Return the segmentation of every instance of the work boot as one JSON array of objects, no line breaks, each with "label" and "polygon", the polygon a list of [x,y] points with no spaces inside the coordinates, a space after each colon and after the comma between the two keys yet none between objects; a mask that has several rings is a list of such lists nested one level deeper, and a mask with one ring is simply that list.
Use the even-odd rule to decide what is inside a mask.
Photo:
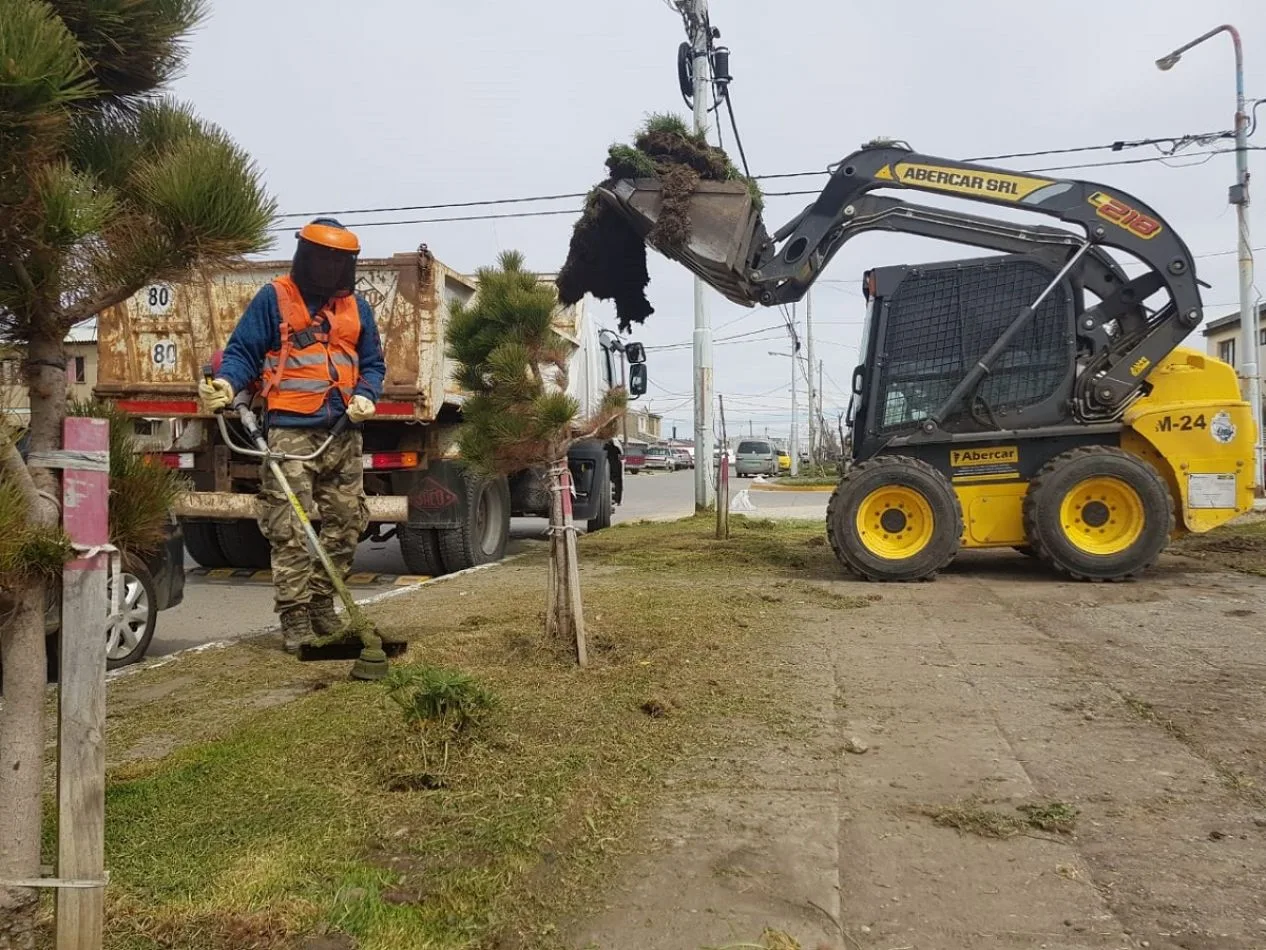
[{"label": "work boot", "polygon": [[344,625],[336,614],[332,596],[312,596],[309,606],[309,612],[312,628],[317,636],[326,637],[342,630]]},{"label": "work boot", "polygon": [[310,642],[314,636],[308,604],[299,604],[282,611],[280,615],[283,639],[283,649],[288,653],[297,654],[302,644]]}]

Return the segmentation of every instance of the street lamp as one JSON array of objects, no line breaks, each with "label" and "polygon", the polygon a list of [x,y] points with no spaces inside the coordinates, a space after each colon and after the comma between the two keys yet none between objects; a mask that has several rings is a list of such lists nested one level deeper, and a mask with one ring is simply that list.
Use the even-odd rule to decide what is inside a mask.
[{"label": "street lamp", "polygon": [[799,465],[799,454],[796,395],[797,391],[797,355],[771,351],[767,351],[769,355],[778,357],[791,358],[791,424],[790,439],[791,469],[790,474],[794,476],[798,475]]},{"label": "street lamp", "polygon": [[1160,71],[1167,71],[1177,64],[1184,53],[1221,32],[1227,32],[1233,41],[1236,70],[1235,148],[1237,181],[1229,190],[1229,202],[1237,208],[1237,244],[1240,318],[1241,322],[1242,373],[1247,391],[1245,395],[1251,406],[1256,431],[1254,450],[1254,483],[1259,492],[1263,476],[1263,443],[1262,408],[1258,361],[1259,357],[1258,312],[1251,298],[1253,271],[1248,217],[1249,185],[1247,131],[1249,121],[1245,105],[1242,44],[1239,32],[1231,25],[1225,23],[1155,61]]}]

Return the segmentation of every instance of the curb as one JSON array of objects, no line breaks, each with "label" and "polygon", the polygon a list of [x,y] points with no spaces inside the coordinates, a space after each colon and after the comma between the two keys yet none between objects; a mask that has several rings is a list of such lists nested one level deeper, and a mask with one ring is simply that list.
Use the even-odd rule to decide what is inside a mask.
[{"label": "curb", "polygon": [[830,493],[834,491],[836,486],[832,485],[797,486],[793,485],[759,484],[759,483],[748,489],[749,491],[774,492],[817,493]]},{"label": "curb", "polygon": [[[188,656],[213,650],[223,649],[240,642],[278,634],[281,629],[278,624],[247,631],[238,635],[192,646],[163,656],[108,672],[106,676],[107,682],[164,666]],[[357,606],[365,608],[432,585],[438,584],[478,572],[489,570],[522,558],[534,552],[524,551],[504,558],[498,561],[443,575],[384,591],[357,602]]]}]

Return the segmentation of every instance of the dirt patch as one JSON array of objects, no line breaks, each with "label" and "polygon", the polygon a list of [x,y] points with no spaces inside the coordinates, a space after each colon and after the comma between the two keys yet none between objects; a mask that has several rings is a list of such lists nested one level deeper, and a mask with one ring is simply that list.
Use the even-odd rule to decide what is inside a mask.
[{"label": "dirt patch", "polygon": [[[884,591],[883,608],[852,614],[822,607],[797,611],[796,637],[766,660],[780,675],[786,720],[756,734],[734,734],[724,755],[691,761],[671,777],[672,800],[643,828],[641,855],[627,862],[612,887],[606,909],[573,925],[569,947],[597,944],[607,950],[666,950],[687,946],[756,945],[763,927],[776,927],[804,947],[886,950],[893,947],[1008,948],[1020,946],[1252,950],[1266,946],[1266,900],[1256,882],[1266,875],[1266,770],[1259,752],[1266,740],[1261,631],[1249,623],[1192,623],[1192,618],[1266,612],[1266,585],[1254,578],[1204,572],[1174,560],[1134,584],[1113,587],[1069,584],[1022,568],[1019,556],[965,555],[956,571],[929,585],[904,585]],[[858,597],[863,585],[840,580],[815,586]],[[869,747],[865,755],[844,754],[854,736]],[[765,588],[785,601],[795,602],[790,588]]]}]

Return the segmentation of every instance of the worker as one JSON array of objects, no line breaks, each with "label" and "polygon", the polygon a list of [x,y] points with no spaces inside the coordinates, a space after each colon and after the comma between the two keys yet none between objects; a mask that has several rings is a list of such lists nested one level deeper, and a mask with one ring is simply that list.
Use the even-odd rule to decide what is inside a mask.
[{"label": "worker", "polygon": [[[344,413],[351,423],[320,456],[309,462],[283,461],[280,468],[306,511],[315,504],[321,524],[320,543],[344,579],[369,519],[363,484],[361,424],[375,413],[385,377],[385,362],[372,308],[364,298],[354,293],[359,240],[336,219],[319,217],[298,231],[291,272],[261,287],[247,307],[225,348],[217,376],[198,385],[201,404],[210,413],[224,409],[242,390],[260,383],[268,448],[280,454],[309,455],[317,450]],[[294,653],[315,635],[326,636],[341,628],[333,605],[333,584],[308,549],[302,524],[266,464],[262,474],[260,526],[270,545],[275,608],[280,617],[285,651]]]}]

